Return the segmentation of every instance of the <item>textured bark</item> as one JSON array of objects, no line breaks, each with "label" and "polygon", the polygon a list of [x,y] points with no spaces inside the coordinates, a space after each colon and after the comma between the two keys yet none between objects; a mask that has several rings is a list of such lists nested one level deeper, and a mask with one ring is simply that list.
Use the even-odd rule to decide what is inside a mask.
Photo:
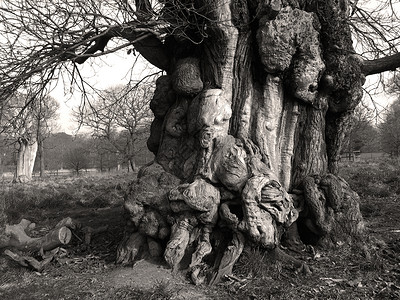
[{"label": "textured bark", "polygon": [[37,156],[39,160],[39,169],[40,177],[44,177],[45,175],[45,165],[44,152],[43,139],[42,141],[40,137],[38,139],[38,143]]},{"label": "textured bark", "polygon": [[[316,175],[307,177],[303,180],[303,186],[305,203],[307,210],[300,217],[303,226],[302,231],[308,239],[307,242],[312,243],[318,243],[322,245],[335,245],[339,242],[344,241],[348,242],[351,237],[356,235],[364,230],[364,223],[359,208],[359,199],[357,194],[351,190],[347,183],[342,179],[331,174],[323,176]],[[312,238],[316,239],[313,242]]]},{"label": "textured bark", "polygon": [[35,160],[38,147],[37,141],[36,140],[32,142],[28,139],[24,138],[19,138],[18,142],[19,144],[19,148],[17,154],[17,160],[16,169],[13,181],[16,182],[26,182],[32,180],[32,174]]},{"label": "textured bark", "polygon": [[[190,45],[182,36],[167,38],[166,43],[173,57],[165,75],[157,80],[157,87],[151,106],[155,116],[148,145],[156,155],[156,162],[141,171],[134,189],[127,195],[125,206],[129,216],[126,236],[120,248],[123,254],[119,261],[128,262],[149,245],[149,240],[164,249],[164,258],[172,269],[188,268],[195,283],[203,282],[203,262],[211,259],[215,264],[208,281],[215,283],[232,270],[245,245],[252,245],[276,252],[284,236],[288,245],[304,242],[323,245],[345,241],[363,233],[363,223],[358,204],[358,197],[343,180],[337,176],[337,163],[343,137],[350,115],[360,100],[363,81],[362,62],[354,58],[350,30],[344,21],[348,11],[341,1],[217,1],[195,1],[204,17],[204,42]],[[185,36],[194,36],[195,28],[188,28]]]},{"label": "textured bark", "polygon": [[400,63],[400,55],[398,52],[397,54],[374,60],[366,60],[362,61],[362,71],[365,76],[379,73],[390,70],[395,70],[399,67]]}]

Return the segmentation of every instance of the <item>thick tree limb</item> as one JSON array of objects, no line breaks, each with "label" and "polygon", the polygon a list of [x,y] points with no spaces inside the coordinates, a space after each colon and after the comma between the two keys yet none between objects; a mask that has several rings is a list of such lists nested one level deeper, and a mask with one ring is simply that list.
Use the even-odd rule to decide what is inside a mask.
[{"label": "thick tree limb", "polygon": [[150,20],[154,13],[151,7],[151,4],[149,0],[135,0],[136,8],[136,15],[139,21],[145,22],[146,21]]},{"label": "thick tree limb", "polygon": [[136,50],[148,61],[159,69],[168,71],[170,63],[170,60],[167,54],[164,44],[153,34],[147,33],[146,37],[133,43]]},{"label": "thick tree limb", "polygon": [[84,52],[82,56],[78,56],[75,60],[76,63],[81,64],[85,62],[90,56],[92,54],[97,53],[95,52],[100,51],[104,52],[104,49],[105,47],[112,37],[112,35],[103,35],[105,36],[100,36],[100,37],[96,39],[94,45],[90,47]]},{"label": "thick tree limb", "polygon": [[108,29],[104,33],[100,34],[93,40],[94,44],[90,46],[82,53],[77,55],[75,62],[81,64],[85,62],[92,55],[98,51],[104,52],[104,50],[110,40],[115,37],[123,38],[132,43],[137,51],[148,61],[155,66],[163,70],[168,70],[169,66],[169,58],[165,46],[150,29],[137,27],[138,24],[125,24],[121,26],[116,26]]},{"label": "thick tree limb", "polygon": [[373,60],[363,60],[362,63],[362,71],[365,76],[370,75],[377,74],[386,71],[393,71],[398,68],[400,67],[400,53],[396,54],[377,59]]}]

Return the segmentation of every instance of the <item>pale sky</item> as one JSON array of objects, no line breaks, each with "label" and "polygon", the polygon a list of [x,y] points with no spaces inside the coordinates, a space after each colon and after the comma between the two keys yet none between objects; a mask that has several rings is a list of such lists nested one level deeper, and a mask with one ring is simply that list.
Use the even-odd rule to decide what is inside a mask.
[{"label": "pale sky", "polygon": [[[91,85],[98,89],[106,89],[110,87],[123,84],[127,84],[131,78],[134,80],[139,80],[144,76],[159,71],[140,57],[138,62],[133,66],[136,58],[133,54],[128,55],[126,50],[100,57],[92,58],[78,67],[81,73]],[[53,97],[60,103],[58,127],[57,131],[65,132],[69,134],[74,134],[79,124],[73,121],[72,110],[77,108],[81,100],[81,94],[79,90],[75,89],[70,89],[70,85],[68,82],[64,83],[60,79],[57,85],[50,94]]]}]

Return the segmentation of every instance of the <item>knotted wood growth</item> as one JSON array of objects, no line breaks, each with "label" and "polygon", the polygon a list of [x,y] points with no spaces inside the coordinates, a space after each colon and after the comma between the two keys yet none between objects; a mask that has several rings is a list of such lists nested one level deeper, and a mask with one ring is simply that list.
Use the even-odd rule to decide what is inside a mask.
[{"label": "knotted wood growth", "polygon": [[[343,19],[346,13],[338,3],[330,0],[323,11],[312,1],[195,1],[204,15],[203,42],[189,45],[180,37],[169,37],[166,43],[170,52],[175,54],[167,73],[158,79],[157,88],[151,106],[155,116],[152,126],[149,147],[156,155],[155,164],[145,167],[124,204],[128,215],[127,233],[119,249],[118,261],[128,263],[147,249],[153,254],[162,254],[173,270],[188,268],[195,283],[204,281],[205,261],[209,267],[208,281],[214,283],[230,272],[245,246],[255,246],[277,252],[283,237],[289,241],[323,244],[347,240],[363,232],[363,224],[358,205],[358,197],[342,179],[334,175],[337,157],[346,120],[358,100],[362,82],[356,63],[346,65],[351,59],[348,53],[333,54],[335,46],[327,38],[325,31],[332,35],[339,34],[338,40],[350,50],[349,29],[333,31],[327,18],[331,8],[336,12],[328,17],[336,22]],[[343,84],[343,73],[353,77],[351,85]],[[189,26],[185,36],[195,36],[196,29]],[[346,99],[338,99],[339,95],[346,95]]]}]

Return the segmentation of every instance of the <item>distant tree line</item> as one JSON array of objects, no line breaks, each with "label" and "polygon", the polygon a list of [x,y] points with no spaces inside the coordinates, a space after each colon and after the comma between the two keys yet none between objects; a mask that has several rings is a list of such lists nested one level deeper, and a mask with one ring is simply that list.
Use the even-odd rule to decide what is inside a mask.
[{"label": "distant tree line", "polygon": [[[95,169],[100,172],[117,171],[131,171],[130,163],[126,158],[124,153],[119,153],[108,141],[93,137],[89,134],[82,134],[75,136],[62,132],[58,133],[51,134],[43,141],[43,151],[42,160],[45,171],[55,174],[59,171],[64,170],[70,170],[78,174],[87,169]],[[14,172],[17,152],[13,145],[7,145],[2,142],[0,135],[0,174],[4,172]],[[141,137],[137,138],[135,157],[135,163],[139,166],[151,161],[153,158],[153,154],[147,150],[146,143],[147,138],[144,133]],[[37,155],[35,162],[33,172],[39,176],[41,160]],[[125,139],[125,133],[121,131],[118,135],[121,139]]]},{"label": "distant tree line", "polygon": [[9,162],[11,156],[15,166],[14,171],[14,182],[23,182],[31,180],[34,163],[38,157],[40,174],[44,171],[43,156],[43,143],[55,127],[55,122],[59,106],[56,100],[45,93],[39,94],[35,94],[27,90],[23,93],[16,93],[13,98],[0,101],[0,153],[1,158],[0,164],[5,165]]},{"label": "distant tree line", "polygon": [[152,120],[152,114],[149,108],[150,101],[154,92],[154,82],[132,82],[127,85],[112,87],[100,93],[96,102],[80,109],[75,116],[78,122],[90,129],[91,135],[96,139],[96,145],[94,145],[98,150],[100,162],[107,164],[111,153],[118,156],[120,161],[127,163],[127,167],[132,170],[136,170],[136,158],[138,151],[140,151],[139,145],[143,144],[143,138],[147,139],[151,120]]},{"label": "distant tree line", "polygon": [[374,124],[375,118],[374,111],[366,106],[361,105],[356,108],[349,125],[349,129],[346,133],[344,141],[344,146],[342,152],[351,155],[354,151],[368,153],[374,152],[378,152],[382,151],[381,148],[380,135],[378,127]]},{"label": "distant tree line", "polygon": [[152,160],[154,156],[147,149],[146,143],[148,138],[151,115],[149,103],[154,91],[154,83],[132,82],[128,85],[112,87],[99,93],[96,103],[81,108],[75,114],[76,121],[85,128],[85,133],[75,136],[64,133],[53,133],[55,129],[54,123],[57,117],[58,103],[52,98],[45,95],[41,97],[39,101],[33,102],[30,94],[20,94],[11,102],[1,102],[0,109],[0,172],[14,172],[14,182],[30,181],[33,172],[39,173],[41,177],[48,171],[53,171],[69,169],[79,174],[84,169],[95,168],[101,171],[107,171],[125,169],[129,171],[134,171],[137,165],[141,165]]},{"label": "distant tree line", "polygon": [[[400,96],[392,103],[386,109],[379,113],[380,122],[376,122],[376,117],[368,107],[359,106],[355,111],[349,129],[346,133],[345,142],[345,146],[342,152],[350,155],[354,151],[366,153],[383,152],[387,154],[391,157],[398,158],[400,157]],[[392,90],[397,93],[400,89]]]},{"label": "distant tree line", "polygon": [[381,135],[382,149],[393,157],[400,157],[400,97],[392,103],[385,114],[383,122],[379,126],[380,131]]}]

